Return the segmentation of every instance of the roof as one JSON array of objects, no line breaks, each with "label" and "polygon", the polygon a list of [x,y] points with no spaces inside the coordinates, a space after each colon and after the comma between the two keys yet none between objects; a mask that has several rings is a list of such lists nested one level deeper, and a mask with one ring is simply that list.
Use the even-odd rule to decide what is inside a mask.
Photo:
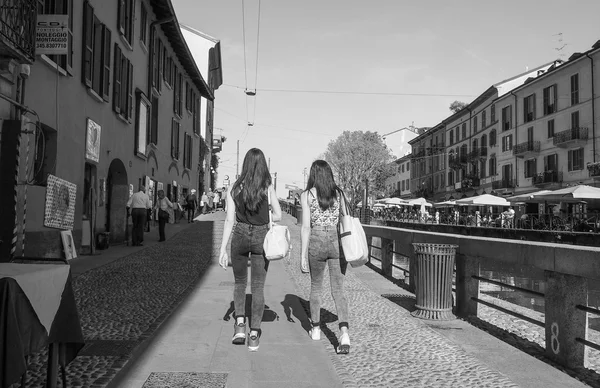
[{"label": "roof", "polygon": [[443,128],[444,122],[442,122],[433,127],[427,127],[419,128],[419,131],[424,130],[425,131],[416,137],[408,141],[408,143],[412,145],[413,144],[425,138],[429,135],[434,133],[438,130],[442,128]]},{"label": "roof", "polygon": [[181,31],[171,0],[149,0],[158,21],[159,20],[173,19],[171,21],[161,24],[161,28],[166,36],[168,40],[184,69],[196,86],[202,96],[210,100],[214,100],[214,97],[197,66]]}]

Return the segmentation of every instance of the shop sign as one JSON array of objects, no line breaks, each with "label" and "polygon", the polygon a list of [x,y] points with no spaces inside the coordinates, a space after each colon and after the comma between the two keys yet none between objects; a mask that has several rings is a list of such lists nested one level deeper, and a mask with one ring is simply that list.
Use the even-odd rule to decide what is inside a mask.
[{"label": "shop sign", "polygon": [[101,126],[92,120],[88,118],[87,120],[86,133],[86,159],[98,163],[99,161],[100,148],[101,130]]},{"label": "shop sign", "polygon": [[41,14],[43,15],[37,15],[36,34],[36,55],[68,55],[68,41],[69,37],[68,20],[68,15]]}]

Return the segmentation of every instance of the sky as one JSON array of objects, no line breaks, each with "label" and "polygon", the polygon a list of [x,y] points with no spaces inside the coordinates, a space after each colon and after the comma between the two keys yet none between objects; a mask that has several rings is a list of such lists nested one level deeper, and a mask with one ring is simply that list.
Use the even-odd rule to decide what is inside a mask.
[{"label": "sky", "polygon": [[[567,60],[572,53],[588,50],[600,37],[600,0],[578,0],[571,3],[555,0],[507,0],[500,2],[473,0],[448,1],[444,0],[302,0],[172,0],[179,21],[221,41],[224,83],[215,93],[215,134],[227,137],[220,154],[219,183],[227,174],[232,180],[236,175],[238,139],[239,143],[239,171],[246,151],[253,147],[261,148],[269,160],[271,173],[277,173],[277,192],[280,197],[287,197],[286,184],[304,186],[304,172],[344,130],[374,131],[383,135],[411,125],[418,127],[432,127],[450,115],[449,104],[455,100],[469,102],[493,84],[555,59]],[[398,158],[410,152],[411,133],[404,130],[386,136],[385,142]],[[257,91],[254,97],[247,96],[245,90]]]}]

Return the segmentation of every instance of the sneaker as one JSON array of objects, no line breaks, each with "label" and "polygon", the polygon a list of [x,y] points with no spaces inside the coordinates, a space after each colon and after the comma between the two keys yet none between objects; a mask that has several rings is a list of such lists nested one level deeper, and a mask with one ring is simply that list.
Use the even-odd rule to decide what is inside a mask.
[{"label": "sneaker", "polygon": [[234,324],[234,335],[232,341],[232,343],[238,345],[242,345],[245,343],[246,337],[246,327],[245,323],[236,323],[238,324]]},{"label": "sneaker", "polygon": [[350,348],[350,343],[349,334],[345,333],[340,336],[339,341],[339,345],[337,349],[337,354],[349,354]]},{"label": "sneaker", "polygon": [[256,334],[250,336],[248,342],[248,347],[249,351],[257,351],[259,347],[259,338],[258,334]]},{"label": "sneaker", "polygon": [[310,337],[311,335],[312,340],[318,341],[321,337],[321,331],[320,327],[316,326],[314,328],[313,326],[309,332]]}]

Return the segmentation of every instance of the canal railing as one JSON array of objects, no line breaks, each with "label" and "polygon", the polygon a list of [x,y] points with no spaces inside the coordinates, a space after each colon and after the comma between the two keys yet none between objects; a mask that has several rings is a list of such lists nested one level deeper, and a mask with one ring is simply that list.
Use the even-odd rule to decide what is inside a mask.
[{"label": "canal railing", "polygon": [[[461,318],[477,317],[480,304],[487,306],[545,328],[545,351],[549,359],[570,368],[587,367],[587,354],[590,349],[600,351],[600,344],[590,341],[588,337],[588,314],[600,316],[600,310],[588,305],[588,281],[600,281],[600,247],[573,246],[549,243],[468,236],[363,224],[369,242],[371,258],[373,248],[379,251],[380,268],[383,275],[391,277],[395,267],[408,275],[408,288],[414,292],[418,269],[412,243],[458,244],[455,272],[455,314]],[[489,283],[542,298],[545,302],[545,312],[543,321],[531,318],[510,309],[498,306],[481,298],[480,283]],[[500,262],[512,267],[527,267],[544,271],[546,284],[545,293],[512,285],[482,276],[481,267],[488,261]],[[408,257],[409,269],[394,265],[393,254]]]}]

